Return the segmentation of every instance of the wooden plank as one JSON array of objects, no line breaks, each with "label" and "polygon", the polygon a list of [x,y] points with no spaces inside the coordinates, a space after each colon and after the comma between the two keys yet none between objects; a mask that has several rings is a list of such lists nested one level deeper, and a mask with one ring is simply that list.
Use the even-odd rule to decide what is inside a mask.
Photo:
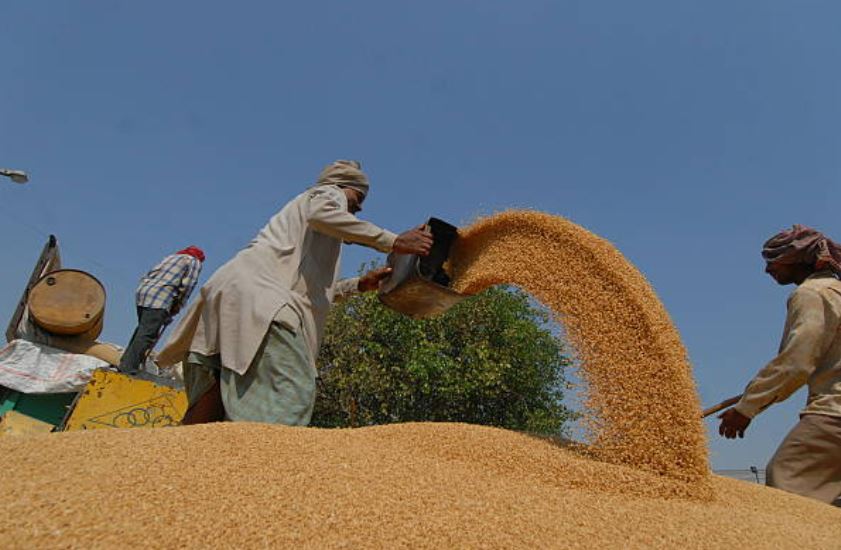
[{"label": "wooden plank", "polygon": [[25,311],[30,289],[34,286],[37,281],[46,273],[52,270],[59,269],[61,265],[59,250],[56,237],[50,234],[48,241],[42,250],[20,299],[17,307],[7,327],[6,333],[7,343],[16,338],[18,327]]}]

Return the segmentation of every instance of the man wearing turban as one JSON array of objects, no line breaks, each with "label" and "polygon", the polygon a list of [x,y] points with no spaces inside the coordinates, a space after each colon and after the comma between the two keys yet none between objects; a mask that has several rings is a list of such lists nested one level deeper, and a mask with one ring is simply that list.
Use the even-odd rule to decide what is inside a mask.
[{"label": "man wearing turban", "polygon": [[809,391],[806,406],[801,412],[800,420],[782,442],[767,467],[767,485],[830,503],[836,502],[841,494],[841,280],[841,247],[818,231],[796,224],[792,229],[780,232],[765,243],[762,254],[766,262],[766,272],[781,285],[794,284],[798,285],[789,298],[787,317],[779,354],[760,371],[747,386],[740,401],[721,415],[720,434],[728,438],[742,437],[752,418],[772,404],[783,401],[803,385],[808,384]]},{"label": "man wearing turban", "polygon": [[184,380],[190,406],[184,419],[185,424],[217,420],[250,421],[307,426],[312,414],[316,390],[316,360],[330,303],[356,292],[376,290],[380,281],[389,274],[389,268],[376,269],[359,278],[338,280],[341,242],[357,243],[381,251],[425,255],[431,250],[432,234],[419,227],[398,235],[356,217],[369,191],[369,181],[357,161],[339,160],[324,168],[315,184],[285,205],[245,248],[212,275],[156,360],[162,367],[183,361]]}]

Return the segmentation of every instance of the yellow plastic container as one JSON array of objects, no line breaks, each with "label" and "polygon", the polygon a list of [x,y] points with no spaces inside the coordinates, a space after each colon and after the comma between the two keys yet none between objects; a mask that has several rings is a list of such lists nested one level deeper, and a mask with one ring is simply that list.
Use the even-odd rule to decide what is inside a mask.
[{"label": "yellow plastic container", "polygon": [[54,428],[53,424],[31,417],[14,410],[9,410],[0,417],[0,436],[12,436],[48,433]]},{"label": "yellow plastic container", "polygon": [[187,394],[181,389],[105,369],[97,369],[85,388],[79,395],[64,422],[63,431],[69,431],[114,428],[157,428],[178,425],[187,409]]}]

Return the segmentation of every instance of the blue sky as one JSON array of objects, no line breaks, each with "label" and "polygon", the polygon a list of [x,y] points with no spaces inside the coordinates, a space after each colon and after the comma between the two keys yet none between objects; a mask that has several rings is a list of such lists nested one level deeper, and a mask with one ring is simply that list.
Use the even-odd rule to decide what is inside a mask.
[{"label": "blue sky", "polygon": [[[47,233],[57,233],[66,266],[92,271],[109,291],[104,340],[125,343],[134,327],[133,289],[139,276],[166,254],[194,242],[208,254],[203,280],[244,245],[276,210],[311,182],[323,165],[336,158],[361,158],[373,184],[363,216],[397,232],[434,215],[463,225],[479,214],[514,207],[534,208],[567,217],[613,242],[649,278],[680,330],[691,357],[703,402],[711,404],[736,393],[777,350],[789,287],[779,287],[764,274],[759,250],[766,237],[793,223],[813,225],[840,240],[841,114],[841,4],[830,1],[786,2],[585,1],[313,2],[35,2],[5,0],[1,5],[0,166],[29,170],[32,182],[24,187],[0,180],[0,241],[4,257],[0,278],[0,310],[10,315]],[[728,442],[710,437],[714,468],[762,467],[793,423],[805,397],[802,392],[758,417],[744,441]],[[344,252],[346,274],[375,254],[353,246]]]}]

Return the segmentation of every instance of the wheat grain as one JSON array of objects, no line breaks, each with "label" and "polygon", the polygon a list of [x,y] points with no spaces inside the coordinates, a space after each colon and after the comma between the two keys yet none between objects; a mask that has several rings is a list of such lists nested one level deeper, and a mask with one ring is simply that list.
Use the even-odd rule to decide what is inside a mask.
[{"label": "wheat grain", "polygon": [[509,283],[521,287],[550,308],[565,328],[568,337],[578,351],[588,390],[586,404],[592,441],[591,451],[602,460],[636,467],[701,484],[709,472],[705,435],[700,418],[700,406],[686,353],[679,336],[661,302],[643,276],[610,243],[566,219],[532,211],[508,211],[480,220],[462,231],[450,258],[454,289],[471,294],[496,284]]}]

